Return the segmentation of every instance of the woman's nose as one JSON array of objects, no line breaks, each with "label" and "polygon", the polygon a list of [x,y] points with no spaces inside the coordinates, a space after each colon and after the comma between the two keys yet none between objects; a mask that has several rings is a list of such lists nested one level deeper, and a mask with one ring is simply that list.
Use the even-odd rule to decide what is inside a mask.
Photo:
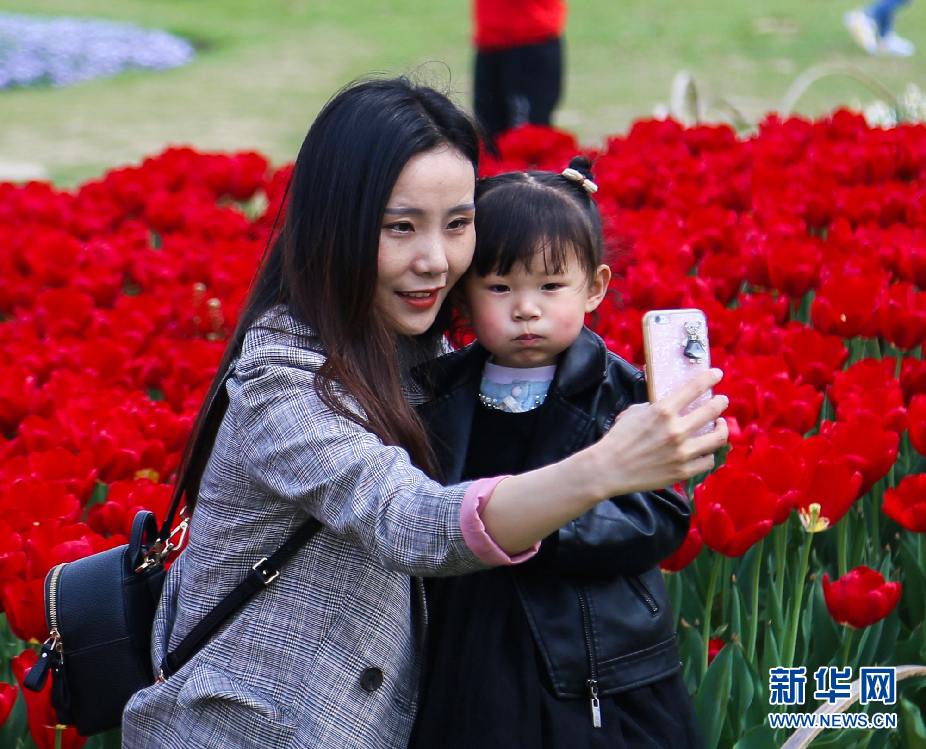
[{"label": "woman's nose", "polygon": [[447,273],[449,266],[447,250],[442,239],[438,237],[427,237],[423,242],[414,264],[414,271],[423,275],[441,275]]}]

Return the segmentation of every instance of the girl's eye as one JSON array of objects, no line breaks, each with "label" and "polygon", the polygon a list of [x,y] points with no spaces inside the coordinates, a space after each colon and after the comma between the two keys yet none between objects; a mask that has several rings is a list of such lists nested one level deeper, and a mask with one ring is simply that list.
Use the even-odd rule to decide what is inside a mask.
[{"label": "girl's eye", "polygon": [[509,287],[505,285],[499,284],[495,284],[490,286],[489,287],[489,291],[496,293],[503,293],[509,291]]},{"label": "girl's eye", "polygon": [[545,284],[540,288],[544,291],[554,291],[558,289],[563,287],[563,283],[554,282]]}]

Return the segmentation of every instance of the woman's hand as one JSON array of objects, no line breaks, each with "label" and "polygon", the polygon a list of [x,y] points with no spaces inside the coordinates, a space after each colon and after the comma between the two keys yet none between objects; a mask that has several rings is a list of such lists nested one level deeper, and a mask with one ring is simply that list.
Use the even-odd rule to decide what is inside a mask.
[{"label": "woman's hand", "polygon": [[[635,405],[621,414],[607,435],[595,444],[557,463],[503,480],[495,488],[484,508],[481,517],[490,536],[506,553],[513,555],[531,547],[536,542],[608,498],[637,491],[659,490],[713,468],[713,453],[728,441],[728,427],[719,416],[730,403],[725,396],[715,396],[706,404],[681,417],[679,412],[720,381],[723,373],[715,369],[700,374],[675,393],[654,405]],[[697,432],[712,421],[716,421],[715,431],[695,438]]]},{"label": "woman's hand", "polygon": [[[664,488],[712,469],[714,465],[713,453],[727,443],[729,432],[725,421],[719,417],[730,403],[726,396],[716,395],[704,405],[683,416],[680,412],[721,380],[721,370],[713,369],[700,374],[673,394],[654,404],[635,404],[620,414],[611,429],[594,448],[602,462],[602,480],[614,489],[607,492],[609,496]],[[716,421],[714,432],[698,436],[693,436],[705,426]]]}]

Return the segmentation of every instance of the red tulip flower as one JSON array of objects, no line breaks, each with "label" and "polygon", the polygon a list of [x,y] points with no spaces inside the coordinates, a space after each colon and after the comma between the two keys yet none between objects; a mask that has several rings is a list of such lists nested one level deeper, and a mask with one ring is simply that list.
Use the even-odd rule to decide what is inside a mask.
[{"label": "red tulip flower", "polygon": [[846,460],[827,459],[809,464],[805,470],[804,491],[797,504],[801,521],[808,532],[820,532],[834,525],[842,518],[860,494],[859,489],[863,480],[862,474],[850,467]]},{"label": "red tulip flower", "polygon": [[898,349],[907,351],[921,344],[926,338],[926,292],[915,292],[912,284],[908,282],[893,283],[886,289],[881,298],[880,309],[881,330],[886,340]]},{"label": "red tulip flower", "polygon": [[0,683],[0,728],[5,723],[11,713],[19,694],[19,690],[18,686],[4,683]]},{"label": "red tulip flower", "polygon": [[880,573],[865,566],[860,566],[850,571],[830,584],[828,573],[823,575],[823,589],[827,610],[836,622],[858,629],[874,624],[889,615],[896,606],[901,594],[901,584],[897,582],[886,583]]},{"label": "red tulip flower", "polygon": [[833,275],[823,282],[814,300],[811,312],[811,318],[815,329],[825,335],[837,335],[844,338],[851,338],[863,333],[877,311],[884,282],[882,278],[863,275]]},{"label": "red tulip flower", "polygon": [[911,399],[908,411],[909,422],[908,431],[910,441],[914,448],[922,455],[926,455],[926,395],[916,395]]},{"label": "red tulip flower", "polygon": [[926,474],[908,476],[902,480],[896,488],[889,488],[885,491],[882,509],[886,515],[905,528],[916,533],[926,533]]},{"label": "red tulip flower", "polygon": [[846,422],[822,422],[819,434],[831,440],[834,452],[845,457],[862,475],[864,480],[859,490],[859,496],[866,494],[877,481],[886,475],[897,458],[899,441],[899,436],[896,432],[884,429],[881,418],[874,414],[864,411],[859,411],[852,415],[851,420]]},{"label": "red tulip flower", "polygon": [[905,357],[902,361],[900,379],[900,387],[902,391],[905,403],[909,404],[912,398],[916,395],[926,394],[926,362],[914,357]]},{"label": "red tulip flower", "polygon": [[12,666],[26,702],[28,727],[33,740],[39,749],[55,749],[57,731],[61,730],[61,749],[79,749],[86,743],[87,738],[79,736],[75,727],[62,727],[59,730],[57,717],[51,702],[52,681],[50,677],[41,692],[22,689],[23,683],[37,660],[37,653],[33,650],[26,650],[12,660]]},{"label": "red tulip flower", "polygon": [[661,562],[659,566],[665,571],[674,572],[679,572],[694,560],[698,555],[703,547],[703,542],[698,528],[693,524],[690,528],[685,540],[681,546],[669,557]]},{"label": "red tulip flower", "polygon": [[799,299],[817,285],[820,269],[821,253],[818,245],[813,241],[786,240],[782,242],[769,243],[766,259],[768,266],[768,272],[772,287],[785,295]]},{"label": "red tulip flower", "polygon": [[848,352],[841,338],[837,336],[825,336],[817,331],[797,323],[790,323],[780,344],[780,351],[788,366],[791,378],[795,380],[799,377],[803,383],[811,385],[818,390],[823,390],[825,386],[832,383],[835,375],[844,365],[848,358]]},{"label": "red tulip flower", "polygon": [[776,507],[773,524],[777,525],[786,521],[795,505],[802,495],[801,489],[802,471],[795,456],[782,447],[769,443],[768,439],[757,439],[752,447],[739,446],[732,449],[727,455],[726,465],[739,467],[743,472],[758,475],[776,496]]},{"label": "red tulip flower", "polygon": [[726,644],[724,640],[720,638],[710,638],[708,644],[708,666],[710,664],[723,648]]},{"label": "red tulip flower", "polygon": [[777,496],[770,491],[761,478],[733,466],[722,466],[696,487],[694,500],[698,525],[704,543],[713,550],[730,557],[739,557],[770,532],[777,507]]}]

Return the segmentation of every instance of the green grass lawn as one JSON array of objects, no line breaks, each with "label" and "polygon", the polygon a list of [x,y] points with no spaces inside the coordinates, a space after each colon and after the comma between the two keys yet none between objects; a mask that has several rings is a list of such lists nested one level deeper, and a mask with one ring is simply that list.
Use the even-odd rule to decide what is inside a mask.
[{"label": "green grass lawn", "polygon": [[[61,89],[42,88],[0,91],[0,175],[4,164],[41,166],[55,183],[71,184],[98,174],[106,167],[133,162],[174,142],[206,149],[258,149],[277,162],[292,159],[311,120],[330,95],[354,77],[372,71],[401,72],[421,67],[435,80],[449,83],[462,103],[470,102],[470,8],[464,0],[69,0],[0,0],[0,11],[92,16],[163,28],[194,40],[199,57],[187,67],[161,72],[132,73]],[[567,87],[556,121],[593,146],[605,135],[624,131],[635,118],[651,114],[655,105],[668,102],[671,80],[679,69],[689,70],[706,98],[722,95],[753,122],[776,107],[799,72],[824,61],[853,62],[900,94],[910,81],[926,87],[926,3],[916,1],[899,12],[898,32],[916,42],[921,52],[911,59],[871,59],[855,46],[841,22],[849,0],[572,0],[567,36]],[[815,115],[854,100],[869,101],[874,97],[857,82],[833,78],[816,83],[798,105],[798,112]]]}]

